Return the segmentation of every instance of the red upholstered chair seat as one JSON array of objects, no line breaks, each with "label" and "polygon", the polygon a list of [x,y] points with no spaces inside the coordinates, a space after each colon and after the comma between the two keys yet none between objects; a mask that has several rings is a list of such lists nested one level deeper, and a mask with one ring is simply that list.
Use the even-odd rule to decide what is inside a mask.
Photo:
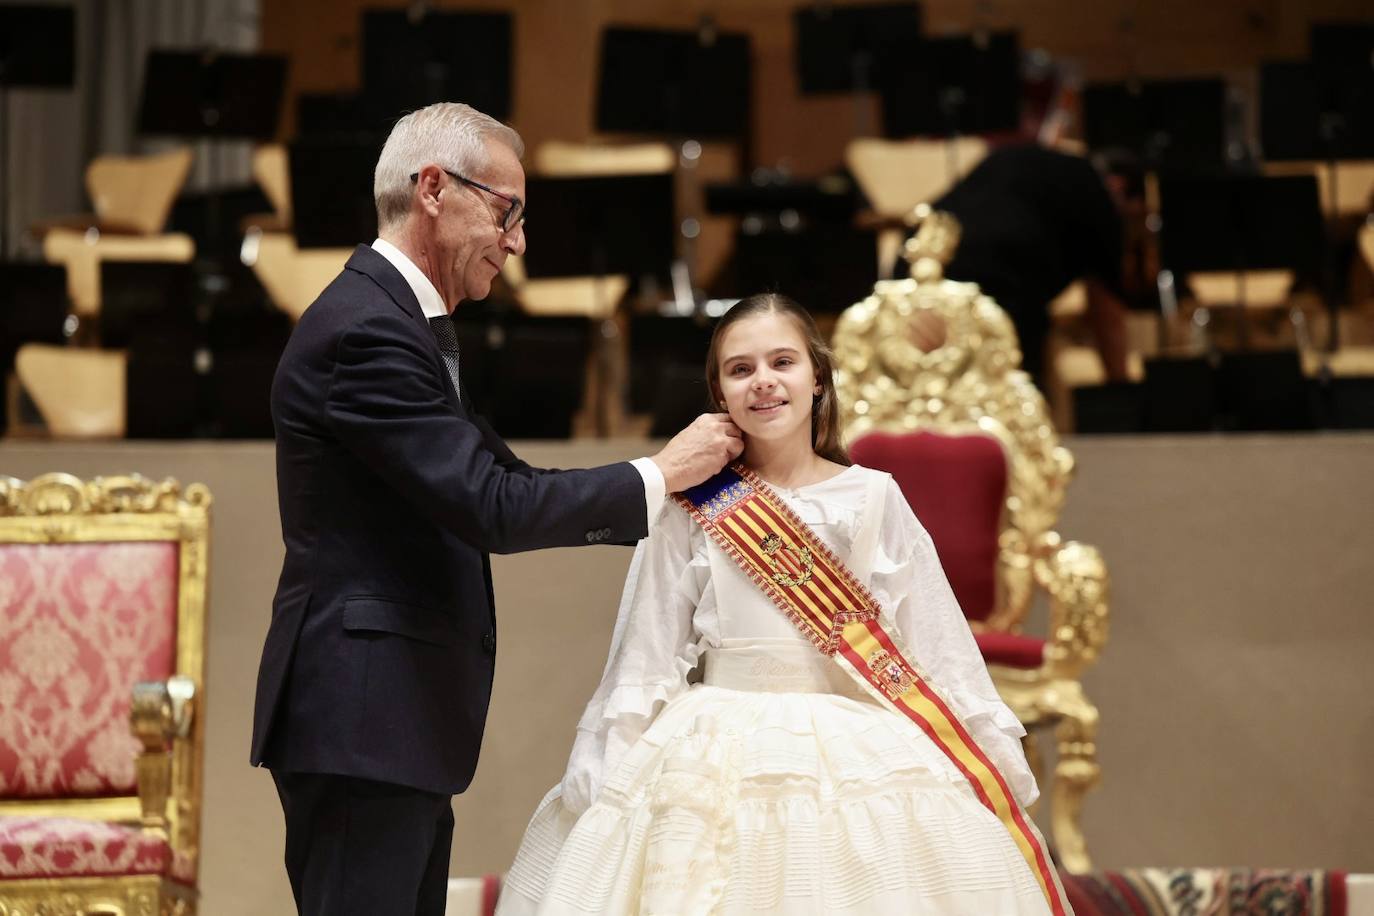
[{"label": "red upholstered chair seat", "polygon": [[1045,640],[1018,634],[991,632],[975,633],[975,639],[986,663],[990,665],[1002,665],[1008,667],[1033,670],[1039,668],[1044,660]]},{"label": "red upholstered chair seat", "polygon": [[40,818],[0,816],[0,879],[94,877],[109,877],[139,875],[166,875],[182,881],[190,881],[188,864],[171,854],[166,840],[140,830],[110,823],[69,818]]},{"label": "red upholstered chair seat", "polygon": [[137,681],[166,679],[172,672],[177,608],[178,546],[173,542],[126,542],[116,543],[0,544],[0,798],[62,798],[134,794],[138,743],[130,731],[131,686]]},{"label": "red upholstered chair seat", "polygon": [[857,464],[891,473],[919,520],[931,535],[943,567],[966,618],[977,621],[985,620],[995,611],[997,588],[996,578],[1003,507],[1007,488],[1007,461],[1000,442],[989,436],[978,434],[952,436],[925,431],[904,434],[870,433],[853,442],[849,454]]}]

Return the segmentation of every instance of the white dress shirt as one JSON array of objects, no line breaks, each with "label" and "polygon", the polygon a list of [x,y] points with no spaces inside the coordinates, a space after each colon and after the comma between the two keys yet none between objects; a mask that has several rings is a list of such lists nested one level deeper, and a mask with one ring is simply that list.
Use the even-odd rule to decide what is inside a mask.
[{"label": "white dress shirt", "polygon": [[[429,319],[447,316],[450,312],[435,286],[405,253],[384,239],[377,238],[371,247],[389,261],[401,274],[415,295],[425,317]],[[662,509],[666,498],[666,483],[660,470],[652,460],[645,457],[630,461],[644,481],[647,519],[647,527],[652,528]]]}]

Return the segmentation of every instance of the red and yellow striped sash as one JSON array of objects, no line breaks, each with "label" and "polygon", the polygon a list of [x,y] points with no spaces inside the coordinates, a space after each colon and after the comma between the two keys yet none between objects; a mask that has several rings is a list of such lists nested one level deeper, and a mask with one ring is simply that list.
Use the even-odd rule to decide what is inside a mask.
[{"label": "red and yellow striped sash", "polygon": [[949,705],[880,623],[878,605],[871,593],[766,484],[742,465],[733,465],[703,484],[674,496],[703,529],[823,654],[833,658],[870,693],[920,728],[966,777],[979,800],[1000,819],[1032,870],[1055,916],[1072,913],[1038,830],[1014,798],[1003,776],[980,748]]}]

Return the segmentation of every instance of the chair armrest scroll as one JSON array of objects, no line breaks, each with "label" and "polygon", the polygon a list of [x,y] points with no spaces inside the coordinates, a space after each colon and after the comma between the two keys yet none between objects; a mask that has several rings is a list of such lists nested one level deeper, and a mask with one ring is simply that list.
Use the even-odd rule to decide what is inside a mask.
[{"label": "chair armrest scroll", "polygon": [[1047,590],[1050,604],[1050,629],[1045,662],[1054,676],[1075,679],[1094,663],[1108,636],[1110,582],[1103,559],[1097,548],[1077,541],[1060,542],[1057,534],[1050,532],[1041,542],[1046,546],[1033,565],[1036,582]]},{"label": "chair armrest scroll", "polygon": [[194,714],[195,685],[191,679],[183,676],[174,676],[165,681],[138,682],[133,688],[131,711],[131,730],[142,746],[137,761],[137,782],[142,814],[142,825],[145,830],[166,836],[168,827],[168,800],[171,790],[173,753],[175,741],[189,737]]}]

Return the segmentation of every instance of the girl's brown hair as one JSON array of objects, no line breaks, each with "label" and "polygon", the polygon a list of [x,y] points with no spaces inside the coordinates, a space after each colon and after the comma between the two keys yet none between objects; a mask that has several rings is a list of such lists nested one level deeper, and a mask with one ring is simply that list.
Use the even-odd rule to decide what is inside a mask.
[{"label": "girl's brown hair", "polygon": [[851,462],[842,444],[838,402],[834,383],[832,354],[808,312],[789,297],[775,293],[762,293],[740,300],[716,323],[706,357],[706,381],[711,400],[710,409],[719,413],[722,397],[719,381],[720,342],[728,328],[742,320],[758,315],[774,312],[788,316],[796,323],[805,341],[821,392],[812,401],[812,447],[818,456],[848,467]]}]

